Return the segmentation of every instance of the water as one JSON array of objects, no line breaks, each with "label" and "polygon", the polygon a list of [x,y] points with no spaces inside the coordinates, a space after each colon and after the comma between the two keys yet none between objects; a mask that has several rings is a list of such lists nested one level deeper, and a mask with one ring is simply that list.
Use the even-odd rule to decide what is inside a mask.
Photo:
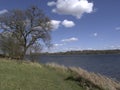
[{"label": "water", "polygon": [[49,63],[53,62],[67,66],[71,66],[80,67],[88,71],[103,74],[101,75],[105,75],[116,80],[119,80],[120,82],[120,54],[108,54],[104,55],[56,55],[50,56],[44,55],[37,57],[38,61],[41,63],[46,63],[51,62]]}]

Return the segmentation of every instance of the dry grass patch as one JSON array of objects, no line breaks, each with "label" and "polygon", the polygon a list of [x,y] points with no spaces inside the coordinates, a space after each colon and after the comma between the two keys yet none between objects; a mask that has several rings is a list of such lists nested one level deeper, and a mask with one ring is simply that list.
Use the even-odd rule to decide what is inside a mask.
[{"label": "dry grass patch", "polygon": [[68,71],[72,73],[73,75],[73,77],[72,78],[80,83],[80,85],[84,87],[88,90],[120,90],[120,82],[116,81],[113,80],[105,76],[98,74],[94,74],[96,73],[89,72],[81,68],[72,67],[68,67],[68,68],[63,65],[62,66],[54,63],[50,63],[46,64],[46,65],[55,69],[59,69],[65,72],[66,71]]}]

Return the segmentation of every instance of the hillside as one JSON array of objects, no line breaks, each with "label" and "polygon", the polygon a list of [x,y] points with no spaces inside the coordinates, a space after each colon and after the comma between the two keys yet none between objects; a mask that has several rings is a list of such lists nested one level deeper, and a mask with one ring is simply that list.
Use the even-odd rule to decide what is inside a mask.
[{"label": "hillside", "polygon": [[120,82],[114,81],[113,80],[99,74],[92,73],[82,69],[82,68],[71,67],[67,67],[63,66],[53,63],[49,63],[44,65],[42,64],[29,62],[27,61],[21,61],[2,59],[0,57],[0,90],[120,90]]},{"label": "hillside", "polygon": [[62,73],[60,71],[56,71],[47,67],[46,66],[35,63],[25,62],[23,63],[15,61],[0,59],[0,90],[85,90],[80,87],[80,86],[76,84],[76,82],[68,80],[64,80],[69,76],[69,73],[66,72]]}]

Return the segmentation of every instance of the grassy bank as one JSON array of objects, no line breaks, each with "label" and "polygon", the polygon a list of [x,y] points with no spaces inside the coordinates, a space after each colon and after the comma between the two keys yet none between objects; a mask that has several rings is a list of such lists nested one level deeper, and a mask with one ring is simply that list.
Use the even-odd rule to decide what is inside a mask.
[{"label": "grassy bank", "polygon": [[99,75],[101,74],[97,74],[90,72],[89,72],[83,69],[74,67],[67,67],[59,65],[55,63],[48,63],[47,66],[53,68],[58,71],[59,70],[61,70],[63,72],[69,72],[71,76],[68,77],[68,80],[70,80],[78,82],[80,86],[84,87],[86,90],[120,90],[120,82],[116,81],[113,80],[105,76]]},{"label": "grassy bank", "polygon": [[88,72],[80,68],[71,67],[67,68],[67,67],[52,63],[53,64],[40,65],[42,64],[27,62],[19,62],[14,60],[10,60],[0,59],[0,90],[120,90],[120,83],[118,82],[116,82],[104,76],[101,76],[101,75]]},{"label": "grassy bank", "polygon": [[0,90],[84,90],[83,88],[76,84],[76,82],[68,80],[64,80],[69,76],[69,73],[66,72],[62,73],[58,71],[56,71],[43,65],[41,65],[37,63],[23,62],[25,63],[21,62],[23,63],[15,61],[8,60],[10,61],[4,59],[0,59]]}]

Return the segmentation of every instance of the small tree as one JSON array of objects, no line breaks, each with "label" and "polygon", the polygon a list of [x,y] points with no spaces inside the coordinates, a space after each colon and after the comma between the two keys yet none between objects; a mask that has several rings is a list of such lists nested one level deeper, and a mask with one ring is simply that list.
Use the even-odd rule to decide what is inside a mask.
[{"label": "small tree", "polygon": [[38,59],[38,54],[39,56],[42,49],[42,47],[39,43],[35,43],[34,45],[29,48],[30,59],[33,63],[34,62]]},{"label": "small tree", "polygon": [[34,45],[37,41],[39,44],[42,40],[48,47],[50,43],[50,31],[51,27],[49,18],[46,16],[44,14],[38,7],[34,6],[30,7],[29,9],[25,10],[14,10],[9,12],[5,14],[0,16],[0,21],[1,29],[0,34],[2,35],[4,33],[11,33],[11,37],[15,39],[16,44],[14,43],[13,43],[14,45],[13,46],[17,45],[18,48],[19,46],[21,50],[20,51],[21,53],[20,58],[23,59],[29,47],[34,46]]}]

